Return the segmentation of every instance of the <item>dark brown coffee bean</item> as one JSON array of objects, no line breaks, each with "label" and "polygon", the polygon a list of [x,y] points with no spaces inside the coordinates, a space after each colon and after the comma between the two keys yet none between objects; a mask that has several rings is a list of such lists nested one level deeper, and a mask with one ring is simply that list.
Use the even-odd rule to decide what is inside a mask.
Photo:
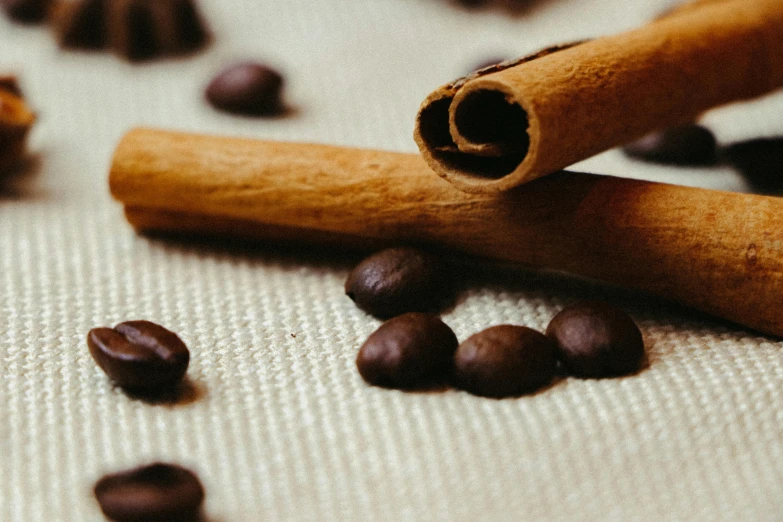
[{"label": "dark brown coffee bean", "polygon": [[8,16],[10,18],[18,22],[31,24],[41,22],[45,19],[52,4],[52,0],[0,0],[0,4]]},{"label": "dark brown coffee bean", "polygon": [[251,62],[235,64],[221,72],[211,81],[206,90],[206,98],[215,108],[232,113],[257,116],[279,114],[283,108],[281,97],[283,78],[278,72],[263,64]]},{"label": "dark brown coffee bean", "polygon": [[642,334],[632,319],[624,311],[605,303],[584,303],[565,308],[553,318],[545,333],[556,342],[558,349],[557,355],[561,359],[569,373],[576,376],[591,378],[610,377],[635,373],[643,367],[646,357]]},{"label": "dark brown coffee bean", "polygon": [[723,149],[723,154],[727,161],[739,170],[746,178],[751,188],[758,191],[776,193],[783,190],[783,137],[758,139],[734,144]]},{"label": "dark brown coffee bean", "polygon": [[697,125],[688,125],[650,134],[633,143],[626,145],[623,149],[628,156],[645,161],[665,164],[688,165],[713,165],[717,159],[717,150],[715,136],[707,129]]},{"label": "dark brown coffee bean", "polygon": [[359,372],[366,382],[378,386],[393,388],[410,388],[422,386],[436,382],[446,376],[451,366],[451,361],[458,344],[457,338],[451,329],[435,315],[422,313],[409,313],[388,320],[372,334],[361,347],[356,362]]},{"label": "dark brown coffee bean", "polygon": [[501,325],[486,329],[470,337],[459,345],[454,358],[453,382],[456,387],[477,395],[498,398],[516,396],[533,392],[548,384],[553,380],[556,370],[555,347],[551,340],[539,332],[523,326]]},{"label": "dark brown coffee bean", "polygon": [[148,321],[130,321],[119,324],[114,328],[95,328],[88,333],[88,344],[91,354],[95,361],[111,379],[121,386],[132,390],[151,391],[174,386],[183,378],[189,363],[189,351],[180,338],[172,332],[158,325]]},{"label": "dark brown coffee bean", "polygon": [[358,307],[376,317],[385,319],[408,312],[436,312],[449,301],[453,294],[448,269],[440,259],[433,255],[417,249],[404,247],[384,250],[365,259],[351,272],[345,284],[345,292],[355,302]]},{"label": "dark brown coffee bean", "polygon": [[70,2],[56,2],[52,18],[60,47],[80,49],[99,49],[104,47],[107,39],[105,34],[106,0],[81,0]]},{"label": "dark brown coffee bean", "polygon": [[103,512],[109,519],[120,522],[194,522],[199,520],[201,508],[205,494],[202,484],[193,472],[175,465],[160,463],[156,463],[148,466],[105,476],[95,484],[94,493]]},{"label": "dark brown coffee bean", "polygon": [[106,28],[108,43],[113,51],[131,61],[149,60],[162,56],[183,54],[196,50],[204,44],[209,37],[193,0],[113,0],[108,4]]},{"label": "dark brown coffee bean", "polygon": [[54,24],[61,46],[70,48],[97,49],[108,47],[117,54],[131,61],[146,60],[162,56],[186,54],[199,48],[208,41],[208,33],[193,0],[78,0],[57,3],[53,13]]}]

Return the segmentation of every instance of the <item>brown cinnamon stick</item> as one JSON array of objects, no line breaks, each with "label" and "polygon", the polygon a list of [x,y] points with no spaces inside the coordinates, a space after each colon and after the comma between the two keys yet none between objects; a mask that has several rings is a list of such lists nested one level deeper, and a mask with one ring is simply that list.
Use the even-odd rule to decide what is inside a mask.
[{"label": "brown cinnamon stick", "polygon": [[437,173],[465,191],[503,191],[558,170],[603,151],[631,141],[647,133],[689,122],[705,110],[728,103],[758,96],[783,86],[783,3],[779,0],[701,0],[634,31],[591,41],[480,72],[437,89],[423,103],[417,119],[415,138],[424,158]]},{"label": "brown cinnamon stick", "polygon": [[417,155],[326,146],[223,138],[141,129],[127,133],[116,150],[110,176],[111,193],[125,205],[127,218],[140,231],[182,232],[251,238],[320,241],[329,249],[345,244],[375,247],[409,242],[423,243],[475,256],[564,271],[662,296],[770,334],[783,335],[783,198],[730,193],[563,171],[502,194],[470,194],[458,190],[434,175]]}]

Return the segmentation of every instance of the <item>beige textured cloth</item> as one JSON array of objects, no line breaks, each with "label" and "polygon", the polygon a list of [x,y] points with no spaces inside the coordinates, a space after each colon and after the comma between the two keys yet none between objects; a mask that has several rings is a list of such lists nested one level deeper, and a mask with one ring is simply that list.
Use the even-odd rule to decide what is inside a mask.
[{"label": "beige textured cloth", "polygon": [[[781,343],[663,302],[561,277],[506,275],[492,284],[476,284],[444,318],[461,339],[492,324],[515,323],[542,329],[563,305],[584,298],[607,297],[629,310],[644,330],[651,366],[637,376],[606,381],[567,379],[534,396],[500,401],[477,398],[461,392],[405,393],[366,387],[354,367],[356,350],[378,324],[342,295],[348,263],[318,254],[232,251],[142,238],[135,235],[108,194],[105,175],[113,148],[123,132],[136,124],[222,134],[416,151],[411,136],[417,106],[429,91],[491,55],[519,56],[544,45],[623,30],[645,22],[673,3],[665,0],[540,0],[523,16],[461,11],[444,0],[203,0],[203,8],[216,36],[212,47],[193,58],[133,66],[106,55],[59,52],[45,29],[18,27],[0,19],[0,70],[16,70],[40,118],[30,145],[37,159],[28,174],[11,180],[0,193],[0,522],[102,520],[90,489],[100,474],[161,459],[193,467],[206,485],[208,521],[319,520],[783,520],[783,355]],[[192,393],[178,404],[147,404],[114,388],[90,358],[84,337],[90,328],[138,318],[151,319],[179,333],[191,349]],[[285,70],[293,115],[281,120],[244,119],[216,113],[202,101],[202,88],[212,74],[233,59],[261,58]],[[579,166],[583,170],[744,191],[744,181],[729,169],[673,169],[639,164],[612,150]],[[783,132],[783,100],[774,98],[717,111],[704,119],[724,141]]]}]

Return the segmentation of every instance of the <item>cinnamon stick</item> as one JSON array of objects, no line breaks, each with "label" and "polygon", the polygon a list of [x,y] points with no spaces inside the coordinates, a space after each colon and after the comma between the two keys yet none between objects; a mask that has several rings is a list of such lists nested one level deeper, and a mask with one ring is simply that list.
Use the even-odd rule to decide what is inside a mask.
[{"label": "cinnamon stick", "polygon": [[598,153],[633,140],[649,132],[690,122],[705,110],[735,101],[756,97],[783,86],[783,3],[779,0],[702,0],[677,10],[639,29],[547,52],[479,72],[437,89],[424,101],[417,118],[415,138],[425,160],[440,175],[467,192],[502,191],[563,168]]},{"label": "cinnamon stick", "polygon": [[125,136],[115,152],[110,177],[111,194],[124,204],[129,221],[138,231],[181,232],[250,238],[319,241],[328,249],[346,245],[377,247],[405,243],[422,243],[474,256],[569,272],[671,299],[772,335],[783,334],[783,199],[700,189],[563,171],[502,194],[470,194],[458,190],[433,174],[418,155],[327,146],[213,137],[138,128]]}]

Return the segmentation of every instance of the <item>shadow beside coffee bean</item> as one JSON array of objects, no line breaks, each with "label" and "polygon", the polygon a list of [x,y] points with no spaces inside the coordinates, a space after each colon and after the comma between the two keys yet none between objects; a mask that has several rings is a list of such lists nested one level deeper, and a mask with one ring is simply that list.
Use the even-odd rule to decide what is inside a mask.
[{"label": "shadow beside coffee bean", "polygon": [[586,378],[614,377],[636,373],[646,364],[646,356],[642,335],[634,321],[623,311],[609,304],[596,302],[579,304],[565,308],[553,318],[544,334],[524,326],[508,325],[493,326],[471,336],[460,344],[452,330],[433,313],[422,313],[423,308],[435,313],[439,295],[452,293],[443,263],[434,255],[412,248],[395,248],[379,252],[362,261],[350,274],[345,285],[346,293],[362,309],[379,318],[393,317],[381,325],[360,348],[356,361],[357,368],[363,379],[371,385],[400,389],[422,389],[445,382],[475,395],[498,398],[518,396],[538,391],[554,382],[559,364],[571,375]]}]

